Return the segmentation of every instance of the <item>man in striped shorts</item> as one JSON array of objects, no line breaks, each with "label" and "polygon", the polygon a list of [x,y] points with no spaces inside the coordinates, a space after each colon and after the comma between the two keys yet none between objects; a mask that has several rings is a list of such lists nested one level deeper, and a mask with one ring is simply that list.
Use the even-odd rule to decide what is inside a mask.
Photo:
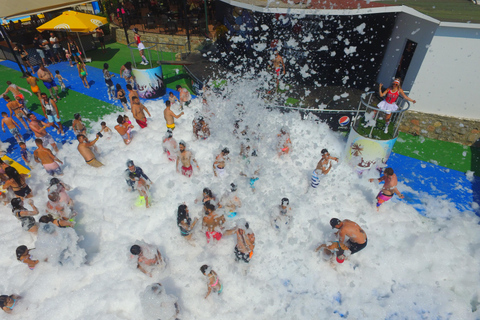
[{"label": "man in striped shorts", "polygon": [[322,156],[315,169],[312,174],[311,181],[311,187],[316,188],[317,188],[320,182],[320,179],[319,174],[323,174],[324,175],[328,174],[332,167],[332,161],[337,161],[338,163],[338,158],[330,156],[330,155],[327,149],[322,149],[321,154],[322,152]]}]

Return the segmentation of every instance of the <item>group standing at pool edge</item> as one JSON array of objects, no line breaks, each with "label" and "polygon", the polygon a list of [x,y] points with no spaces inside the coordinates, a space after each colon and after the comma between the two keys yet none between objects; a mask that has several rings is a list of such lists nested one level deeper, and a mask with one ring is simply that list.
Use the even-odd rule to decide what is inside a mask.
[{"label": "group standing at pool edge", "polygon": [[[248,264],[254,259],[255,235],[247,221],[243,219],[237,219],[234,228],[226,230],[225,221],[235,218],[237,208],[241,207],[241,200],[234,205],[228,204],[224,197],[217,201],[208,190],[202,200],[205,213],[201,223],[208,241],[217,243],[223,236],[236,235],[236,245],[232,251],[237,261]],[[47,148],[49,144],[55,149],[56,145],[45,129],[56,124],[58,132],[63,133],[58,109],[55,104],[54,99],[42,94],[43,101],[42,106],[48,120],[47,122],[37,120],[35,115],[29,115],[30,127],[35,134],[38,151],[34,161],[40,161],[49,175],[58,175],[63,172],[58,164],[62,162]],[[367,244],[367,237],[362,228],[352,221],[332,218],[329,225],[338,230],[338,242],[321,247],[335,254],[337,261],[342,262],[351,255],[365,248]],[[130,159],[127,164],[126,180],[130,188],[146,198],[146,206],[150,207],[149,188],[153,182],[143,173],[137,174],[137,167]],[[95,140],[88,141],[86,129],[79,124],[77,128],[78,150],[87,164],[93,167],[100,167],[104,165],[97,159],[93,147],[103,135],[97,132]],[[176,157],[176,170],[184,176],[188,178],[195,174],[193,163],[200,172],[200,168],[190,148],[190,144],[180,140]],[[189,218],[187,205],[180,205],[178,209],[177,224],[181,236],[194,246],[196,242],[192,235],[198,220]],[[328,174],[332,168],[333,161],[338,162],[339,158],[331,157],[327,149],[323,149],[321,153],[322,157],[314,171],[316,177],[306,178],[313,189],[317,188],[322,177]],[[383,177],[378,180],[386,183],[377,197],[377,209],[394,194],[403,197],[396,188],[397,180],[391,168],[387,168]],[[133,245],[129,252],[138,259],[138,269],[148,275],[144,265],[155,267],[166,264],[159,250],[155,258],[145,258],[139,245]],[[207,280],[207,292],[205,299],[213,292],[219,294],[223,291],[223,282],[216,272],[207,265],[203,265],[200,270]],[[214,158],[212,179],[224,176],[224,172],[232,165],[229,161],[230,149],[222,148],[221,152]],[[150,116],[150,112],[141,103],[137,96],[133,96],[130,100],[133,116],[140,128],[147,128],[147,120],[144,110]],[[278,156],[282,157],[291,154],[293,145],[287,127],[282,127],[278,136]],[[279,217],[274,224],[279,228],[294,222],[290,219],[282,219],[291,216],[290,200],[283,197],[279,211]],[[16,196],[15,187],[20,188],[26,185],[24,177],[18,181],[8,173],[12,170],[5,170],[6,186],[11,185]],[[179,116],[169,114],[164,116],[167,123],[167,138],[172,139],[175,126],[173,118],[178,118],[186,113],[182,112]],[[245,145],[243,157],[253,159],[258,156],[252,146]],[[124,149],[133,140],[127,128],[124,132],[115,127],[125,142]],[[252,190],[260,171],[258,168],[253,174],[245,174],[251,182]],[[65,227],[66,219],[51,219],[51,223],[59,227]],[[36,264],[23,254],[20,259],[33,269]],[[122,117],[117,126],[128,127],[125,116],[118,116]],[[222,208],[228,208],[229,218],[217,211]],[[183,101],[182,108],[188,113],[188,101]],[[226,192],[233,194],[236,190],[236,185],[232,183],[232,189]],[[20,220],[21,212],[29,211],[21,208],[17,210]],[[205,115],[201,120],[213,121]],[[111,88],[106,78],[107,91]],[[179,88],[181,99],[184,88]],[[44,106],[48,104],[49,114]],[[165,103],[166,110],[171,107]],[[32,193],[25,193],[27,198]],[[10,300],[6,301],[7,308]],[[23,202],[17,206],[23,206]]]}]

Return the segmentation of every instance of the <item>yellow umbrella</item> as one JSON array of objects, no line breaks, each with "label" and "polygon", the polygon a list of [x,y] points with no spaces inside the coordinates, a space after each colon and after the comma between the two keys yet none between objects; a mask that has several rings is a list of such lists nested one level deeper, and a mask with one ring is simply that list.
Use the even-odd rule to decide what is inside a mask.
[{"label": "yellow umbrella", "polygon": [[67,31],[76,32],[83,52],[85,53],[85,51],[79,37],[78,32],[90,32],[96,29],[96,28],[105,24],[108,22],[106,18],[94,15],[76,12],[74,11],[65,11],[59,16],[53,19],[38,27],[37,28],[38,31],[47,31],[45,30],[54,31],[52,30],[61,31]]}]

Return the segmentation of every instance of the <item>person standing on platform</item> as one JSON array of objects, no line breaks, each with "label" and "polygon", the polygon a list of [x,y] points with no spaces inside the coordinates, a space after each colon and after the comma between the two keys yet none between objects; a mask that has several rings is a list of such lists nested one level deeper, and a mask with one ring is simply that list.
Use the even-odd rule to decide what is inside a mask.
[{"label": "person standing on platform", "polygon": [[138,33],[138,28],[133,28],[134,36],[135,41],[141,57],[142,58],[142,62],[139,63],[143,65],[148,65],[148,63],[149,63],[144,54],[144,51],[145,47],[143,43],[142,44],[140,36]]}]

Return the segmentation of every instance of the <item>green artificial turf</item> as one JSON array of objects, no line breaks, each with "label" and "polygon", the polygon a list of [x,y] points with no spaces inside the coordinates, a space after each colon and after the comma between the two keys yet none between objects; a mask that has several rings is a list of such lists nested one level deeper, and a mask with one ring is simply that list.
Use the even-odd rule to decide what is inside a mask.
[{"label": "green artificial turf", "polygon": [[397,141],[394,146],[393,151],[400,154],[435,164],[462,172],[470,171],[474,171],[476,176],[480,176],[480,149],[455,143],[442,141],[404,133],[400,133]]},{"label": "green artificial turf", "polygon": [[480,23],[480,5],[475,5],[472,1],[464,0],[388,0],[379,2],[383,3],[397,5],[404,5],[412,8],[418,11],[441,21],[450,22],[463,22]]},{"label": "green artificial turf", "polygon": [[[113,105],[71,90],[66,91],[58,94],[63,99],[57,102],[57,107],[59,108],[61,120],[63,125],[70,126],[75,113],[81,113],[87,126],[91,122],[95,122],[99,120],[105,115],[119,110],[119,108]],[[23,88],[30,90],[30,87],[24,78],[22,78],[22,73],[4,66],[0,65],[0,70],[1,78],[7,80],[7,79]],[[29,94],[25,94],[25,97],[28,102],[26,106],[30,110],[43,115],[40,103],[37,97],[34,95],[30,97]],[[49,92],[40,80],[38,84],[40,88],[41,92]],[[7,86],[5,82],[0,82],[0,92],[5,91]]]},{"label": "green artificial turf", "polygon": [[[87,52],[87,56],[92,59],[92,62],[87,65],[101,69],[106,61],[109,65],[109,70],[112,72],[119,73],[121,67],[127,62],[132,61],[132,55],[129,48],[125,45],[118,43],[106,44],[106,52],[104,53],[99,48]],[[167,87],[174,90],[176,89],[176,85],[181,85],[190,89],[191,85],[191,80],[184,70],[183,65],[169,65],[165,64],[161,66],[164,76],[164,82]],[[133,55],[138,69],[146,69],[151,67],[140,65],[141,59],[138,50],[134,48]],[[160,59],[164,58],[164,61],[169,61],[174,60],[175,53],[164,52]],[[152,49],[151,54],[153,66],[157,66],[157,52]]]}]

